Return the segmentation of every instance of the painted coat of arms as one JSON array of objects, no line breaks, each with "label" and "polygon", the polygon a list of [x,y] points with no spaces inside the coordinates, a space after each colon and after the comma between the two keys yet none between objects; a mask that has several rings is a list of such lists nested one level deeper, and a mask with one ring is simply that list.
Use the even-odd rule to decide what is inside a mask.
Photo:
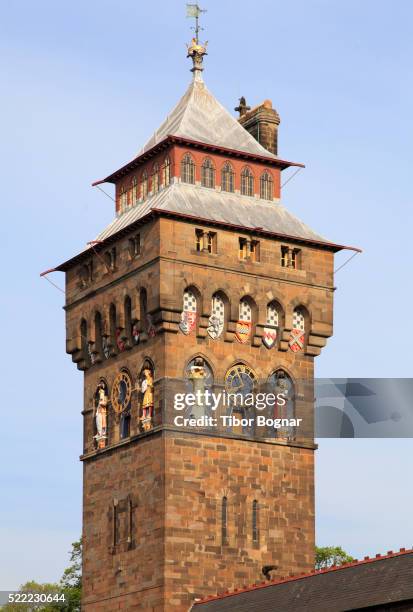
[{"label": "painted coat of arms", "polygon": [[210,316],[208,324],[207,331],[210,337],[215,340],[220,337],[224,329],[225,317],[225,308],[224,301],[218,296],[214,296],[212,300],[212,311]]},{"label": "painted coat of arms", "polygon": [[250,338],[252,329],[252,312],[251,307],[249,303],[246,299],[241,299],[239,306],[239,319],[237,323],[236,322],[235,335],[239,342],[244,344],[248,342]]},{"label": "painted coat of arms", "polygon": [[181,316],[181,321],[179,325],[180,330],[186,335],[188,335],[196,328],[197,314],[197,304],[195,295],[190,291],[188,290],[184,292],[183,309]]},{"label": "painted coat of arms", "polygon": [[181,321],[179,325],[180,330],[186,335],[188,335],[195,329],[196,325],[196,312],[187,311],[183,311],[181,315]]},{"label": "painted coat of arms", "polygon": [[241,321],[241,320],[236,323],[235,335],[238,341],[244,344],[248,342],[250,338],[251,334],[251,329],[252,325],[250,321]]},{"label": "painted coat of arms", "polygon": [[263,339],[263,344],[269,349],[271,349],[275,344],[277,337],[277,329],[275,328],[268,327],[264,327],[262,341]]},{"label": "painted coat of arms", "polygon": [[295,353],[299,352],[304,348],[305,336],[305,332],[299,329],[292,328],[290,336],[289,344],[290,350]]}]

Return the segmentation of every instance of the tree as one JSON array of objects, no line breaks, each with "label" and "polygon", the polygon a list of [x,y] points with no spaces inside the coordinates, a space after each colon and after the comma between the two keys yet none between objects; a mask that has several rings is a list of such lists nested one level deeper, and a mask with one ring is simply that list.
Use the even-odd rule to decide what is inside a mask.
[{"label": "tree", "polygon": [[[19,587],[19,591],[22,593],[40,593],[46,595],[53,595],[60,592],[59,584],[55,583],[44,583],[40,584],[35,581],[29,581]],[[7,603],[0,608],[2,612],[26,612],[30,609],[27,603]],[[43,612],[54,612],[62,609],[57,607],[53,603],[45,604],[35,610],[40,610]]]},{"label": "tree", "polygon": [[315,569],[319,570],[321,569],[325,569],[332,566],[345,564],[354,561],[354,558],[343,550],[340,546],[334,546],[320,547],[316,546],[315,555]]},{"label": "tree", "polygon": [[82,580],[82,539],[72,543],[72,549],[70,555],[70,561],[71,565],[65,569],[62,577],[60,581],[60,589],[66,596],[66,601],[65,605],[62,609],[68,612],[80,612]]},{"label": "tree", "polygon": [[[82,577],[81,573],[82,561],[82,539],[72,543],[72,549],[70,555],[70,565],[65,570],[59,583],[38,583],[34,581],[30,581],[21,586],[19,590],[22,592],[29,593],[55,594],[64,595],[66,601],[57,603],[53,602],[35,607],[36,611],[43,612],[80,612]],[[8,603],[0,608],[1,612],[27,612],[28,608],[28,604],[12,603]]]}]

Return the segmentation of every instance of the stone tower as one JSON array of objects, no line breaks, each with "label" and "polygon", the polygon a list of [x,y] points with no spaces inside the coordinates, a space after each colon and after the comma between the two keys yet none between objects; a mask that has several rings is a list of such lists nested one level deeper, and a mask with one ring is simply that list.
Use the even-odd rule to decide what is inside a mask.
[{"label": "stone tower", "polygon": [[[313,361],[332,333],[333,257],[341,247],[325,240],[286,210],[280,203],[280,173],[297,164],[283,160],[262,146],[209,92],[201,77],[205,47],[193,41],[187,52],[193,61],[193,79],[182,99],[134,159],[101,181],[116,185],[116,217],[85,250],[57,268],[66,273],[67,351],[84,375],[83,506],[83,608],[84,612],[118,610],[185,611],[196,598],[266,579],[310,570],[314,562]],[[286,402],[267,405],[260,414],[285,418],[280,428],[257,426],[254,418],[262,407],[246,405],[245,396],[257,391],[276,394],[285,389]],[[239,394],[214,411],[197,400],[183,410],[175,404],[176,394],[204,390]],[[255,127],[259,120],[252,111],[245,117]],[[217,424],[199,424],[204,416],[214,417]],[[286,417],[302,419],[296,427]],[[236,417],[227,422],[221,416]]]}]

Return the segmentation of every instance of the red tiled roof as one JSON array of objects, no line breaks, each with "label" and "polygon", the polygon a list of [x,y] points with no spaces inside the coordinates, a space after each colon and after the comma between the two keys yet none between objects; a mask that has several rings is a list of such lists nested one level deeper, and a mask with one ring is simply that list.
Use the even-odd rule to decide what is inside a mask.
[{"label": "red tiled roof", "polygon": [[344,570],[350,568],[357,567],[372,563],[413,553],[413,548],[409,549],[401,548],[398,552],[388,551],[385,555],[377,554],[373,557],[366,556],[361,560],[357,560],[337,566],[332,566],[325,569],[317,570],[313,570],[310,572],[282,578],[269,581],[264,581],[240,588],[209,596],[194,602],[192,606],[198,606],[210,602],[236,596],[245,593],[275,587],[279,585],[302,580],[316,576]]}]

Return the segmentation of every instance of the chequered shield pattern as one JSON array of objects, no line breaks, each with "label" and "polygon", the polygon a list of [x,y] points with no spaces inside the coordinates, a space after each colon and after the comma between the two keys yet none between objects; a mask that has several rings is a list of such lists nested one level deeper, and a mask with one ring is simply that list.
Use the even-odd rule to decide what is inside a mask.
[{"label": "chequered shield pattern", "polygon": [[195,295],[191,292],[191,291],[187,290],[184,292],[183,301],[183,311],[186,312],[196,312],[197,310],[197,304]]},{"label": "chequered shield pattern", "polygon": [[269,304],[267,308],[267,320],[266,322],[268,326],[272,326],[277,327],[279,324],[279,318],[278,311],[275,305],[273,304]]},{"label": "chequered shield pattern", "polygon": [[305,331],[305,320],[303,312],[298,308],[296,308],[293,313],[293,329],[302,330],[300,331]]},{"label": "chequered shield pattern", "polygon": [[212,299],[212,313],[216,316],[218,320],[224,322],[225,311],[225,307],[223,299],[219,296],[214,296]]},{"label": "chequered shield pattern", "polygon": [[239,320],[242,321],[247,322],[251,322],[252,316],[252,312],[250,304],[245,300],[241,300],[239,306]]}]

